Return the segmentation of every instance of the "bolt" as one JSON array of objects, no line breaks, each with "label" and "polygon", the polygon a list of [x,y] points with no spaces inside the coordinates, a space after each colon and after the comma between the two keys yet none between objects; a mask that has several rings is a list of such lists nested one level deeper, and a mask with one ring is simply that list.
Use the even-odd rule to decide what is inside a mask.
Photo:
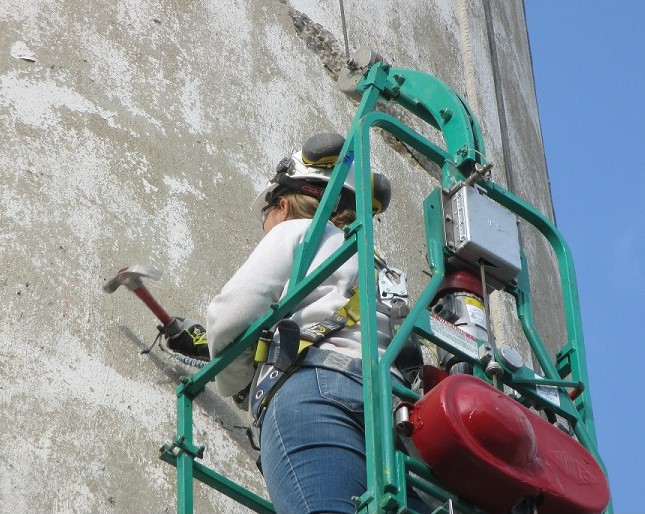
[{"label": "bolt", "polygon": [[413,434],[414,430],[414,425],[412,422],[408,421],[402,421],[398,423],[397,422],[396,428],[397,432],[405,437],[409,437]]},{"label": "bolt", "polygon": [[384,511],[396,511],[400,504],[396,497],[390,493],[386,493],[382,498],[380,504]]},{"label": "bolt", "polygon": [[513,390],[512,390],[506,395],[510,398],[516,401],[520,401],[521,397],[521,396],[517,391]]},{"label": "bolt", "polygon": [[508,345],[502,345],[499,349],[499,355],[502,362],[509,368],[513,371],[519,370],[523,365],[523,361],[520,354],[515,349]]},{"label": "bolt", "polygon": [[403,76],[399,74],[394,74],[393,77],[396,82],[400,85],[401,85],[405,82],[406,78]]},{"label": "bolt", "polygon": [[486,376],[490,378],[496,378],[503,375],[503,369],[500,364],[495,361],[491,360],[486,367],[485,372]]},{"label": "bolt", "polygon": [[452,118],[453,114],[451,110],[449,109],[443,108],[445,109],[440,109],[439,113],[442,118],[446,123]]}]

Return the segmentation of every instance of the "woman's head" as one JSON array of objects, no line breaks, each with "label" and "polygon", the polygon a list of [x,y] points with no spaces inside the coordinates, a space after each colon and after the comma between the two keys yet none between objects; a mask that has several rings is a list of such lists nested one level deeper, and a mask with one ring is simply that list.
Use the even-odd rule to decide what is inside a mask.
[{"label": "woman's head", "polygon": [[[292,155],[281,160],[277,166],[275,174],[266,187],[257,197],[251,207],[257,213],[266,206],[275,203],[279,197],[291,192],[298,193],[304,196],[309,196],[319,200],[323,195],[332,174],[334,163],[314,164],[306,163],[301,152],[297,152]],[[354,190],[353,177],[345,182],[343,190],[353,194]]]},{"label": "woman's head", "polygon": [[[286,191],[274,201],[265,206],[262,211],[262,222],[264,233],[268,233],[274,226],[288,219],[309,219],[313,218],[319,205],[319,200],[313,197],[293,191]],[[330,220],[337,227],[341,228],[353,222],[356,218],[355,211],[348,206],[347,207],[339,209],[333,214]]]},{"label": "woman's head", "polygon": [[[338,133],[320,133],[312,136],[304,143],[302,150],[282,159],[276,168],[276,173],[267,186],[258,196],[253,203],[252,208],[255,212],[262,216],[263,226],[274,226],[273,221],[302,218],[313,218],[321,199],[330,180],[335,165],[340,163],[339,158],[346,139]],[[348,153],[341,162],[350,167],[345,178],[340,195],[330,219],[335,225],[341,228],[353,222],[356,218],[354,172],[352,168],[352,154]],[[386,177],[378,173],[371,173],[371,180],[373,215],[386,210],[390,200],[390,182]],[[283,205],[282,199],[287,200]]]},{"label": "woman's head", "polygon": [[280,223],[290,218],[289,213],[289,202],[284,198],[278,198],[276,201],[268,204],[262,209],[262,217],[261,219],[263,232],[266,234],[273,228]]}]

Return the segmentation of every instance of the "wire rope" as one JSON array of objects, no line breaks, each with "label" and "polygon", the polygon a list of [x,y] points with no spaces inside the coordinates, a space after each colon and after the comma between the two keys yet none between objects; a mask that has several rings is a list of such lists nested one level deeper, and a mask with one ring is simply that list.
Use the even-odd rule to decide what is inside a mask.
[{"label": "wire rope", "polygon": [[343,0],[339,0],[340,8],[341,19],[343,34],[346,57],[349,61],[350,56],[349,51],[348,35],[346,19],[345,15],[344,2]]}]

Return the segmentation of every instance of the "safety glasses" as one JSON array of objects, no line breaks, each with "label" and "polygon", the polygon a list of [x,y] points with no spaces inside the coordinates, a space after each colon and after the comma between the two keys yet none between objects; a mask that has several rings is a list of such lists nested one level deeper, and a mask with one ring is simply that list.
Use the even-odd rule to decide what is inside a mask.
[{"label": "safety glasses", "polygon": [[276,207],[275,203],[267,205],[262,209],[261,214],[261,226],[264,230],[264,226],[269,213],[272,209]]}]

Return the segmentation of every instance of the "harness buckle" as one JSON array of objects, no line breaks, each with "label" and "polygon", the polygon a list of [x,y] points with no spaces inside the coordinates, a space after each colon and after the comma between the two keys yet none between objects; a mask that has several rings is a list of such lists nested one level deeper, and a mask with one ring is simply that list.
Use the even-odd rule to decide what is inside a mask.
[{"label": "harness buckle", "polygon": [[385,267],[379,270],[378,277],[378,287],[379,301],[391,309],[393,300],[398,299],[403,299],[406,304],[408,299],[407,280],[407,276],[405,272],[396,268],[389,267]]}]

